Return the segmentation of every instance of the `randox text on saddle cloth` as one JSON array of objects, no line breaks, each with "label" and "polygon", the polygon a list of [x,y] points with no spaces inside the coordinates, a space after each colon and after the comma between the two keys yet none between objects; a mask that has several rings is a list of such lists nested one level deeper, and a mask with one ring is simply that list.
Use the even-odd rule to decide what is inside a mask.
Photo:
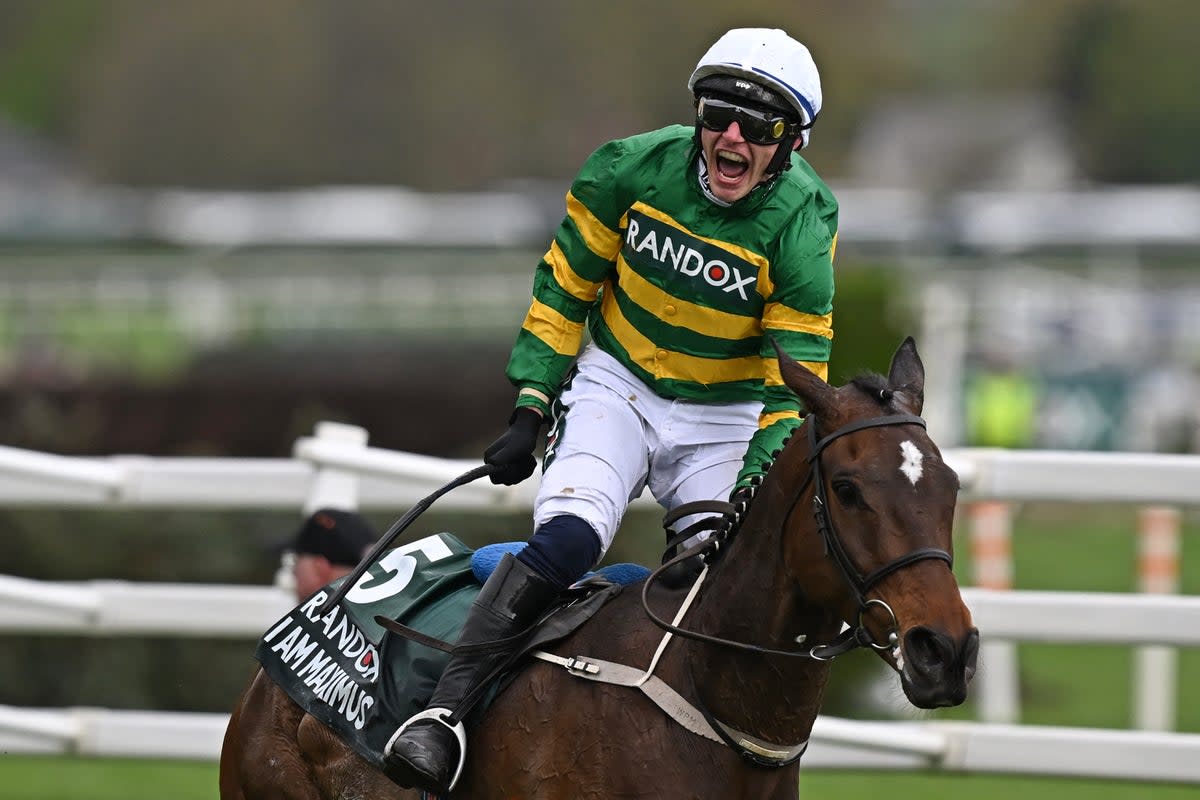
[{"label": "randox text on saddle cloth", "polygon": [[[318,699],[341,714],[359,730],[363,728],[367,713],[376,701],[357,682],[362,681],[374,685],[380,674],[378,649],[338,606],[321,617],[316,612],[329,594],[321,590],[268,632],[262,641]],[[348,660],[359,677],[351,677],[344,665]],[[330,649],[342,657],[338,660]],[[312,623],[312,628],[305,624],[304,620]]]},{"label": "randox text on saddle cloth", "polygon": [[467,608],[481,589],[471,570],[472,551],[450,534],[441,533],[393,549],[371,567],[337,605],[323,615],[318,610],[339,584],[335,581],[299,605],[266,631],[254,653],[267,675],[300,706],[335,732],[360,755],[379,766],[381,750],[397,723],[424,706],[449,655],[386,632],[375,621],[376,615],[398,620],[433,637],[455,641]]}]

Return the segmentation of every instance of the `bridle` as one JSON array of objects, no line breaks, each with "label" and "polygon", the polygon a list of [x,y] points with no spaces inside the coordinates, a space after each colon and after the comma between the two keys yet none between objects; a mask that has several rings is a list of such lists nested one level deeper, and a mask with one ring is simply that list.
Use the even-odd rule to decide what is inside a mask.
[{"label": "bridle", "polygon": [[[813,511],[818,530],[822,538],[825,554],[833,559],[853,594],[858,607],[857,625],[853,630],[856,643],[870,646],[875,649],[888,649],[895,646],[898,634],[895,613],[883,599],[865,597],[867,593],[885,577],[913,563],[928,559],[942,560],[952,567],[953,559],[948,551],[933,547],[919,548],[897,558],[865,575],[861,573],[846,552],[829,515],[826,484],[820,455],[830,443],[846,435],[868,428],[911,424],[926,428],[924,418],[909,414],[898,414],[852,422],[817,441],[815,424],[810,424],[807,431],[810,448],[806,461],[810,464],[810,474],[796,496],[783,522],[785,528],[809,481],[814,484]],[[892,619],[887,641],[882,643],[876,641],[864,624],[864,618],[872,606],[882,607]],[[822,656],[828,658],[838,655],[840,651]]]},{"label": "bridle", "polygon": [[[809,474],[797,492],[780,526],[785,530],[809,484],[813,484],[813,512],[826,556],[832,558],[858,605],[856,625],[848,628],[830,643],[798,651],[788,651],[762,647],[684,629],[663,620],[652,612],[648,603],[648,588],[661,573],[671,566],[699,553],[709,553],[704,557],[709,563],[736,531],[731,525],[663,564],[647,578],[642,591],[642,601],[645,612],[657,626],[682,637],[755,653],[827,660],[861,646],[884,650],[895,647],[898,639],[898,623],[894,611],[883,599],[867,598],[869,591],[885,577],[911,564],[928,559],[942,560],[952,567],[953,559],[949,552],[935,547],[918,548],[863,575],[846,552],[827,510],[829,505],[821,455],[831,443],[845,436],[868,428],[907,425],[926,427],[925,419],[913,414],[895,414],[852,422],[817,440],[815,420],[810,419],[807,426]],[[866,627],[865,618],[873,606],[884,609],[892,619],[885,643],[877,641]]]}]

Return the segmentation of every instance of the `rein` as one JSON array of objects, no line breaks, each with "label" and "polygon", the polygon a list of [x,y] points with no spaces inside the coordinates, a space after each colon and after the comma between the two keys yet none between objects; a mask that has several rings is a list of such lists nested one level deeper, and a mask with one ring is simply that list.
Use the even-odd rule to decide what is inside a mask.
[{"label": "rein", "polygon": [[[828,445],[839,438],[868,428],[913,424],[925,428],[924,418],[909,414],[896,414],[852,422],[817,440],[815,421],[810,421],[807,433],[810,451],[806,458],[810,470],[783,519],[781,531],[785,529],[810,482],[814,485],[813,500],[815,521],[822,539],[826,556],[832,558],[858,604],[858,618],[854,627],[849,627],[830,643],[796,651],[767,648],[685,629],[662,620],[650,608],[648,594],[650,587],[662,573],[674,565],[701,553],[708,564],[712,562],[725,542],[735,533],[733,525],[747,506],[739,502],[732,514],[726,513],[726,521],[717,534],[676,555],[651,573],[643,585],[641,597],[644,611],[654,624],[668,632],[685,638],[756,654],[809,658],[824,662],[863,645],[882,650],[894,647],[898,638],[896,614],[884,600],[865,596],[880,580],[896,571],[921,560],[934,559],[941,560],[952,566],[953,560],[949,553],[939,548],[920,548],[904,555],[862,576],[845,550],[828,513],[828,502],[821,455]],[[891,630],[885,643],[877,642],[866,627],[864,618],[874,605],[883,608],[891,616]],[[675,510],[674,519],[702,510],[690,504]]]},{"label": "rein", "polygon": [[496,471],[497,467],[489,464],[483,464],[464,473],[438,489],[418,502],[403,516],[395,522],[363,557],[359,563],[342,583],[337,587],[317,610],[317,615],[323,615],[336,606],[379,558],[382,553],[407,527],[439,498],[450,491]]}]

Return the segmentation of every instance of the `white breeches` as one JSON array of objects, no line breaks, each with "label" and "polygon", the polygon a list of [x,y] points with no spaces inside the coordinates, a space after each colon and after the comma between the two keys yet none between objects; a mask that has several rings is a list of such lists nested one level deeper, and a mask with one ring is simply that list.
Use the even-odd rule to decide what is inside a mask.
[{"label": "white breeches", "polygon": [[[560,398],[567,412],[551,429],[547,445],[547,462],[534,507],[535,526],[559,515],[570,514],[586,520],[599,534],[604,552],[609,548],[630,501],[648,489],[666,510],[697,500],[728,499],[751,437],[756,430],[762,406],[760,401],[710,404],[660,398],[610,355],[589,344],[578,360],[578,371]],[[679,531],[702,516],[685,517],[673,526]]]}]

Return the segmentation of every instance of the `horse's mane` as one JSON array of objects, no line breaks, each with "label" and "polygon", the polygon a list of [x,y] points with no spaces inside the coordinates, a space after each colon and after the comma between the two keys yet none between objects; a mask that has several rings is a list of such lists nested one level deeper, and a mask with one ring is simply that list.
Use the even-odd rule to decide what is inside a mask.
[{"label": "horse's mane", "polygon": [[886,411],[894,413],[896,410],[893,405],[894,390],[887,379],[880,374],[873,372],[863,372],[853,378],[850,383],[861,392],[872,398]]}]

